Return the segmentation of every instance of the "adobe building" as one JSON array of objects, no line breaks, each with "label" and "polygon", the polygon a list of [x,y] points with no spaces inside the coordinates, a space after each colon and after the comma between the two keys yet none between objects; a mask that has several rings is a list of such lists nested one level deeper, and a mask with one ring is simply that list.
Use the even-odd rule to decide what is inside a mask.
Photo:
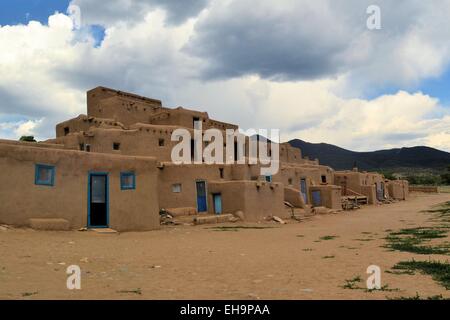
[{"label": "adobe building", "polygon": [[382,175],[378,173],[366,172],[359,172],[357,168],[352,169],[354,170],[342,171],[338,171],[334,172],[334,183],[341,187],[341,195],[344,197],[353,197],[355,196],[363,199],[365,198],[366,203],[371,204],[381,203],[386,200],[390,199],[401,200],[406,200],[409,195],[409,188],[407,180],[388,180]]},{"label": "adobe building", "polygon": [[[41,228],[77,229],[84,227],[109,227],[120,231],[157,229],[160,225],[160,212],[164,211],[179,216],[238,214],[239,218],[249,221],[258,221],[271,216],[289,218],[292,213],[285,205],[310,214],[313,207],[324,207],[334,210],[342,210],[342,197],[356,194],[366,196],[369,203],[374,203],[380,196],[387,197],[391,194],[398,199],[406,199],[408,186],[399,181],[388,182],[380,175],[355,172],[335,172],[332,168],[320,165],[318,160],[310,160],[302,157],[301,150],[286,143],[276,144],[270,141],[267,152],[271,157],[274,150],[279,149],[279,172],[272,176],[261,176],[262,164],[249,164],[249,150],[238,151],[238,139],[234,140],[234,159],[241,152],[245,163],[211,164],[202,161],[192,164],[174,164],[170,154],[179,141],[171,141],[175,130],[182,128],[192,133],[199,123],[206,129],[214,128],[223,133],[228,129],[237,130],[239,126],[211,119],[207,113],[181,108],[163,108],[161,101],[103,87],[98,87],[87,92],[87,113],[56,125],[56,138],[37,143],[0,140],[0,170],[11,174],[0,176],[0,199],[2,206],[0,213],[0,223]],[[195,158],[195,142],[191,141],[191,157]],[[254,137],[243,137],[247,147]],[[208,142],[202,142],[202,147],[208,147]],[[226,155],[227,147],[224,142],[223,150]],[[14,182],[9,181],[11,176],[15,177]]]}]

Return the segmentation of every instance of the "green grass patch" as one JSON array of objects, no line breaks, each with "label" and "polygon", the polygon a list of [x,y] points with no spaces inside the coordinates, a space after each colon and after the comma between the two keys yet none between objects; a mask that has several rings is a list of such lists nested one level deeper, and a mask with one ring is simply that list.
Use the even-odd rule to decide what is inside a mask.
[{"label": "green grass patch", "polygon": [[433,246],[429,245],[424,245],[424,243],[429,242],[431,239],[446,238],[448,231],[446,228],[434,227],[420,227],[414,228],[402,229],[396,232],[392,232],[384,239],[388,241],[385,247],[395,251],[401,251],[420,254],[450,254],[450,246],[446,244],[437,245]]},{"label": "green grass patch", "polygon": [[450,290],[450,265],[448,262],[432,261],[417,261],[414,260],[410,261],[402,261],[395,265],[392,269],[395,270],[411,271],[414,272],[418,271],[422,273],[422,274],[431,275],[432,279],[434,280],[443,286],[448,290]]},{"label": "green grass patch", "polygon": [[328,236],[324,236],[319,239],[321,240],[325,240],[323,241],[332,240],[338,238],[338,236],[332,235],[326,235]]},{"label": "green grass patch", "polygon": [[384,292],[391,292],[400,291],[400,289],[396,288],[389,288],[389,285],[387,284],[378,289],[374,288],[375,289],[366,289],[365,291],[369,293],[381,291]]},{"label": "green grass patch", "polygon": [[333,255],[329,255],[327,256],[323,256],[322,259],[332,259],[336,257]]},{"label": "green grass patch", "polygon": [[342,287],[342,288],[347,289],[357,290],[358,289],[364,289],[358,286],[358,285],[362,280],[360,276],[355,276],[355,277],[351,279],[347,279],[346,278],[345,283]]},{"label": "green grass patch", "polygon": [[404,297],[386,298],[389,300],[448,300],[450,299],[445,298],[441,295],[437,295],[424,298],[422,298],[416,291],[416,295],[411,297]]},{"label": "green grass patch", "polygon": [[38,294],[38,292],[25,292],[21,294],[23,298],[24,297],[27,297],[32,296]]},{"label": "green grass patch", "polygon": [[435,209],[431,209],[424,211],[426,212],[433,213],[437,214],[438,217],[446,217],[450,216],[450,201],[445,203],[444,203],[439,206]]},{"label": "green grass patch", "polygon": [[136,288],[138,289],[128,290],[123,290],[117,291],[117,293],[130,294],[135,294],[142,295],[142,292],[140,288]]}]

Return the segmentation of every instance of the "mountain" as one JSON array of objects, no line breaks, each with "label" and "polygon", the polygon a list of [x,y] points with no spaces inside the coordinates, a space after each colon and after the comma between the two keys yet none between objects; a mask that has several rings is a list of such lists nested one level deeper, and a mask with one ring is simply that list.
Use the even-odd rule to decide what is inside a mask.
[{"label": "mountain", "polygon": [[450,153],[438,150],[433,148],[421,146],[408,148],[400,148],[368,152],[357,152],[344,149],[334,145],[323,143],[310,143],[297,139],[289,141],[292,146],[301,148],[303,156],[307,156],[311,159],[319,159],[320,163],[331,167],[338,170],[352,169],[355,162],[358,168],[364,170],[370,170],[400,168],[420,168],[440,170],[445,168],[450,165]]}]

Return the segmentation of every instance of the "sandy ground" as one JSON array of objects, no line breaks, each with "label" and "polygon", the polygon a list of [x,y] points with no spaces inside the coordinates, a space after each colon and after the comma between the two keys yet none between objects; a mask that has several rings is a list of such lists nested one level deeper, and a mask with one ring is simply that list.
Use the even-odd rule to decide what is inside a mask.
[{"label": "sandy ground", "polygon": [[[47,232],[19,229],[0,231],[0,298],[5,299],[286,299],[383,299],[387,297],[414,296],[417,292],[423,297],[437,295],[450,296],[449,292],[426,275],[398,275],[386,273],[397,262],[414,258],[418,260],[437,259],[445,261],[449,256],[431,256],[389,251],[382,247],[385,243],[386,230],[429,225],[430,215],[419,211],[450,199],[450,194],[434,195],[414,195],[409,201],[380,206],[366,207],[360,210],[332,215],[317,216],[306,222],[292,222],[286,225],[266,223],[258,225],[272,227],[268,229],[241,229],[237,231],[216,231],[209,226],[189,226],[165,227],[160,231],[114,234],[100,234],[93,232]],[[382,271],[382,284],[399,291],[369,293],[362,290],[344,289],[345,280],[360,276],[363,281],[360,285],[364,286],[367,277],[366,268],[373,264],[380,266]],[[66,285],[66,267],[73,264],[79,265],[82,271],[81,290],[67,290]],[[325,236],[337,236],[331,240],[319,240]]]}]

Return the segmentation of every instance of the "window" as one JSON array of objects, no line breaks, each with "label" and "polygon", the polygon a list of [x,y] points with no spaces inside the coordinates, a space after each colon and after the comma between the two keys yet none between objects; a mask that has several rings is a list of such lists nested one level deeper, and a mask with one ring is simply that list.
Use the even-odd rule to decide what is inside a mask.
[{"label": "window", "polygon": [[68,135],[70,131],[69,127],[64,127],[64,135]]},{"label": "window", "polygon": [[292,185],[293,179],[291,178],[288,179],[288,184],[291,185]]},{"label": "window", "polygon": [[120,143],[115,142],[114,144],[113,142],[113,150],[120,150]]},{"label": "window", "polygon": [[177,183],[179,184],[173,184],[172,187],[172,192],[175,193],[181,193],[182,188],[181,184]]},{"label": "window", "polygon": [[121,190],[131,190],[136,188],[136,180],[135,173],[133,172],[122,172],[120,176]]},{"label": "window", "polygon": [[270,174],[269,176],[265,176],[265,180],[268,182],[272,182],[272,177]]},{"label": "window", "polygon": [[224,168],[219,168],[220,178],[223,179],[224,177]]},{"label": "window", "polygon": [[85,146],[84,143],[80,143],[79,146],[80,151],[84,151],[85,150]]},{"label": "window", "polygon": [[160,138],[158,142],[158,143],[160,147],[164,146],[165,142],[164,139]]},{"label": "window", "polygon": [[321,178],[322,183],[327,183],[327,180],[326,175],[322,175]]},{"label": "window", "polygon": [[52,186],[54,185],[55,171],[55,167],[50,165],[46,165],[36,164],[35,169],[35,184],[38,185],[43,185]]},{"label": "window", "polygon": [[91,148],[90,144],[86,144],[85,146],[85,150],[86,152],[90,152],[91,150],[90,146]]}]

